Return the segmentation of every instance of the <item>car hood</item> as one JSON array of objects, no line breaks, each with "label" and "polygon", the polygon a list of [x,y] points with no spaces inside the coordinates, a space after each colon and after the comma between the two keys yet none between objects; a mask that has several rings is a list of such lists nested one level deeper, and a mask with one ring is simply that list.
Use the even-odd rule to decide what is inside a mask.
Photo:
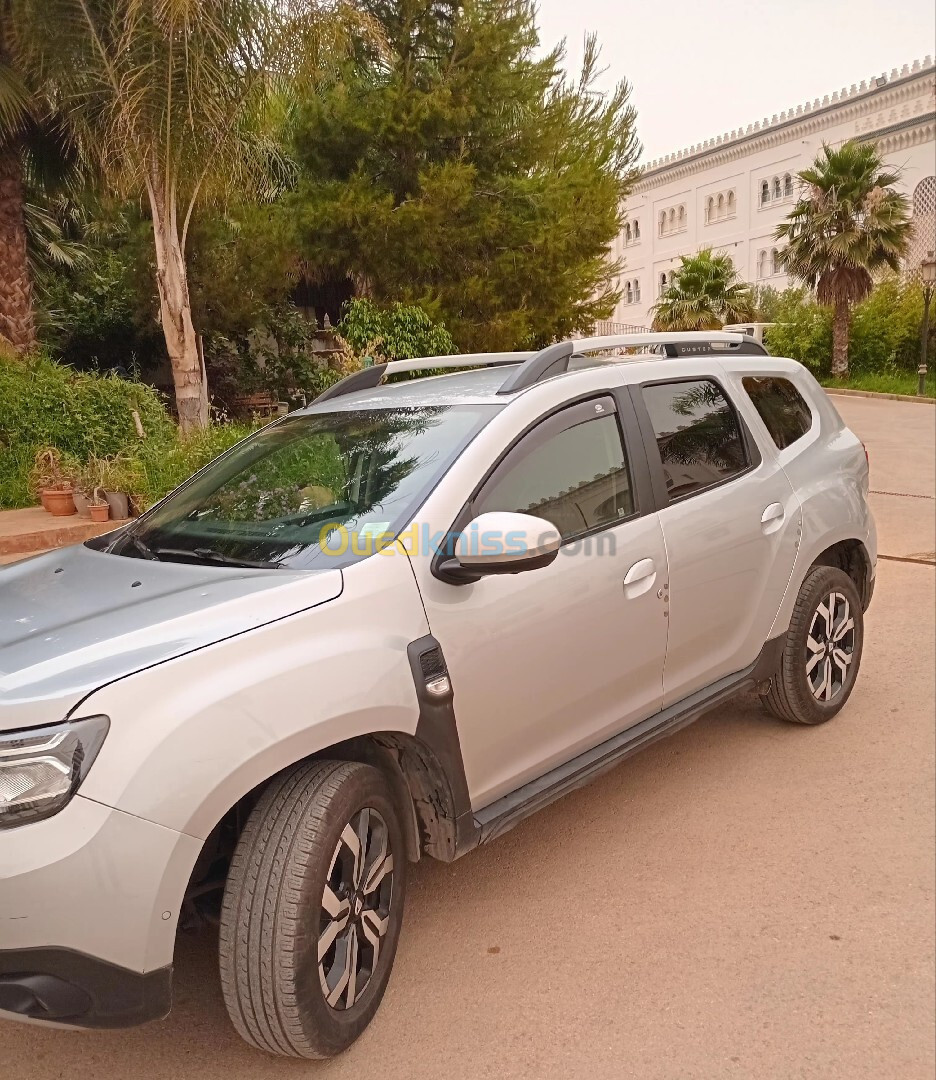
[{"label": "car hood", "polygon": [[92,691],[132,673],[325,602],[341,595],[343,578],[340,569],[318,571],[258,570],[140,560],[108,554],[79,545],[38,556],[0,569],[0,731],[59,722]]}]

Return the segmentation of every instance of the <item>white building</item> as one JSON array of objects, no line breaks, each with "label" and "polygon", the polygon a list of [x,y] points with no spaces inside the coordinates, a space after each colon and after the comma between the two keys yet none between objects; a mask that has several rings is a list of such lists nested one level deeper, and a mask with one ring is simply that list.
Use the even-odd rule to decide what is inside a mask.
[{"label": "white building", "polygon": [[901,170],[900,187],[913,197],[917,229],[908,268],[917,267],[924,252],[936,246],[936,69],[931,57],[840,91],[647,164],[626,204],[627,220],[612,252],[624,264],[618,281],[623,296],[612,319],[623,324],[650,326],[653,307],[681,256],[709,247],[729,254],[742,276],[751,282],[783,289],[790,283],[777,264],[774,231],[795,203],[799,187],[796,174],[814,161],[825,142],[834,147],[851,138],[876,141],[887,163]]}]

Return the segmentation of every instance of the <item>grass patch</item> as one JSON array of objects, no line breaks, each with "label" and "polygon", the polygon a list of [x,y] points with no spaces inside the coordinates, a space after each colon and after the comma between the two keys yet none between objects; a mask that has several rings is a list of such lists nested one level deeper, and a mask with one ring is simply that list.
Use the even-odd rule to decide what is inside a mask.
[{"label": "grass patch", "polygon": [[[852,374],[848,380],[833,379],[824,377],[820,379],[822,385],[831,388],[857,390],[879,393],[896,394],[913,397],[917,396],[918,378],[917,374],[901,373],[862,373]],[[931,371],[926,378],[926,396],[936,397],[936,372]]]}]

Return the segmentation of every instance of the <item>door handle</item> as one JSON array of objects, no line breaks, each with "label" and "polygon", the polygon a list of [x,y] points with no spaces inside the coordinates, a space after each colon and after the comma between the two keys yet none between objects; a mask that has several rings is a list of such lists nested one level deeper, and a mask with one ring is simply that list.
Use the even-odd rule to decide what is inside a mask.
[{"label": "door handle", "polygon": [[656,578],[656,570],[654,561],[649,558],[645,558],[632,565],[625,577],[623,583],[625,595],[629,598],[634,598],[643,594],[651,588]]},{"label": "door handle", "polygon": [[769,534],[780,527],[785,517],[785,512],[782,505],[778,502],[774,502],[765,508],[761,517],[761,522],[764,532]]}]

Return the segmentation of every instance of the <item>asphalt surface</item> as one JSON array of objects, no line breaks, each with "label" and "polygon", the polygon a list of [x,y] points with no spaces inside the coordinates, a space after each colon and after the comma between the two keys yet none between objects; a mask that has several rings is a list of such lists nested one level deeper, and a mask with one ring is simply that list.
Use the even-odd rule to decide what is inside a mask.
[{"label": "asphalt surface", "polygon": [[[448,867],[426,860],[413,869],[397,966],[381,1011],[359,1042],[341,1058],[324,1064],[273,1059],[242,1044],[227,1022],[218,986],[212,932],[179,939],[175,1009],[167,1021],[124,1032],[68,1032],[0,1023],[0,1075],[32,1080],[124,1077],[270,1080],[287,1077],[367,1080],[561,1078],[824,1080],[931,1080],[936,1070],[934,988],[934,569],[931,565],[885,560],[869,617],[861,676],[849,706],[831,723],[815,730],[773,721],[748,697],[738,699],[525,822],[508,835]],[[887,541],[902,559],[901,508],[926,504],[930,522],[936,512],[933,470],[936,409],[902,403],[841,399],[835,402],[870,447],[873,488],[892,491]],[[909,528],[927,528],[924,516],[907,519]]]}]

